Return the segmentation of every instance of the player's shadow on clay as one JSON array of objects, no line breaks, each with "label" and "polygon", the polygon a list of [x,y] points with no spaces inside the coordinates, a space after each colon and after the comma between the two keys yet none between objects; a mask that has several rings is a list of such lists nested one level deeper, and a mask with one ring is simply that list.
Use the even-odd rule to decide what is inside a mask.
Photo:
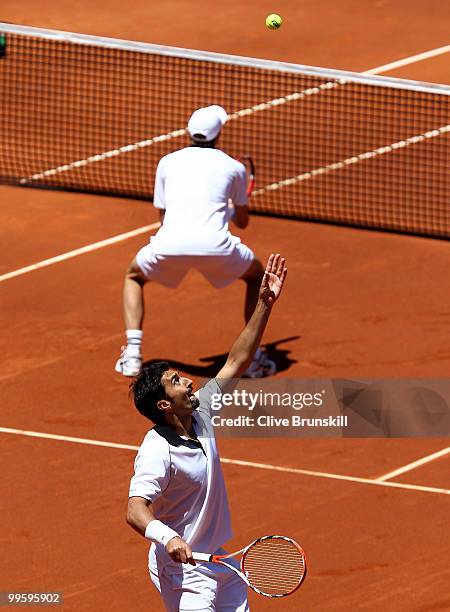
[{"label": "player's shadow on clay", "polygon": [[[144,365],[154,363],[160,361],[167,361],[174,368],[192,376],[210,378],[215,377],[225,363],[228,353],[199,358],[199,361],[206,365],[197,365],[171,359],[169,357],[163,358],[156,358],[146,361]],[[277,367],[277,372],[282,372],[288,370],[292,364],[297,363],[297,360],[293,359],[289,356],[291,351],[287,348],[280,348],[279,345],[284,344],[300,339],[300,336],[294,336],[261,345],[266,349],[269,358],[275,362]]]}]

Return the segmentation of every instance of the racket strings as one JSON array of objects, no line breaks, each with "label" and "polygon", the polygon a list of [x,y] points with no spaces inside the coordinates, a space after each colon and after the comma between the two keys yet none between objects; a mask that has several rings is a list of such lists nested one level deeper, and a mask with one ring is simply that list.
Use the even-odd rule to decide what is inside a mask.
[{"label": "racket strings", "polygon": [[253,587],[266,594],[275,596],[288,594],[297,588],[305,575],[306,567],[305,558],[300,548],[291,540],[280,537],[276,538],[265,538],[255,543],[247,552],[242,561],[242,569]]}]

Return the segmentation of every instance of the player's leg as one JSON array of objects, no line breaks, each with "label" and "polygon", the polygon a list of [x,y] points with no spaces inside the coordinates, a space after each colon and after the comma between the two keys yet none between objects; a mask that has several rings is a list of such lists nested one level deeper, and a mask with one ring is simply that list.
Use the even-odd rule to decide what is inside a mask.
[{"label": "player's leg", "polygon": [[246,284],[246,295],[244,312],[246,323],[251,318],[258,299],[259,289],[264,273],[264,269],[261,263],[255,256],[251,249],[239,242],[234,245],[233,251],[223,253],[219,252],[214,255],[206,255],[193,258],[193,267],[197,268],[214,287],[218,288],[222,288],[241,278]]},{"label": "player's leg", "polygon": [[260,260],[255,257],[246,271],[240,278],[246,283],[246,292],[244,312],[245,322],[247,323],[250,319],[255,309],[258,298],[261,282],[264,275],[264,269]]},{"label": "player's leg", "polygon": [[138,374],[142,364],[142,349],[141,349],[143,334],[142,328],[144,317],[144,286],[147,280],[137,262],[135,257],[127,269],[124,282],[123,293],[123,306],[127,345],[123,349],[122,354],[116,364],[116,371],[120,372],[126,376],[134,376]]},{"label": "player's leg", "polygon": [[123,291],[123,305],[125,326],[127,330],[142,330],[144,315],[144,286],[147,281],[134,258],[126,272]]},{"label": "player's leg", "polygon": [[197,567],[187,569],[167,567],[162,569],[158,576],[151,571],[150,575],[153,583],[161,594],[167,612],[219,612],[220,608],[216,607],[216,601],[218,586],[212,572],[204,571],[202,567],[196,566]]},{"label": "player's leg", "polygon": [[126,274],[123,292],[123,303],[127,342],[119,359],[116,364],[116,371],[120,372],[126,376],[133,376],[137,375],[142,364],[142,356],[141,347],[143,335],[142,329],[144,317],[144,285],[149,281],[153,281],[173,289],[178,286],[189,268],[189,258],[182,256],[165,256],[155,252],[150,242],[138,252],[135,259],[131,263]]},{"label": "player's leg", "polygon": [[[264,273],[264,269],[261,263],[244,243],[238,242],[231,253],[197,257],[197,262],[193,264],[207,279],[214,287],[221,288],[240,278],[246,283],[245,317],[246,321],[250,319],[257,302],[260,286]],[[272,375],[276,372],[276,364],[269,359],[265,351],[258,348],[251,364],[243,376],[254,378],[259,378]]]},{"label": "player's leg", "polygon": [[229,570],[226,577],[219,582],[219,588],[217,593],[216,606],[217,612],[249,612],[250,609],[247,596],[248,591],[247,586],[243,580],[233,572]]},{"label": "player's leg", "polygon": [[[264,274],[264,268],[260,260],[255,257],[249,267],[241,277],[246,284],[245,315],[245,321],[248,322],[254,311],[258,299],[260,287]],[[258,348],[251,364],[243,375],[243,377],[254,378],[260,378],[272,375],[276,372],[276,366],[275,362],[268,358],[266,353],[263,349]]]}]

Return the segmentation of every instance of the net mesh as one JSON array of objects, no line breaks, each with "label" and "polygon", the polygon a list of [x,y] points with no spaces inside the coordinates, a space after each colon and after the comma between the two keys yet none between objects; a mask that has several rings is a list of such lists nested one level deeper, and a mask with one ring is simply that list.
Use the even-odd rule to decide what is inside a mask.
[{"label": "net mesh", "polygon": [[221,147],[233,156],[250,154],[256,163],[257,180],[250,207],[257,212],[444,237],[450,237],[449,116],[450,87],[400,85],[391,79],[364,78],[334,71],[325,71],[238,59],[234,62],[209,54],[177,53],[173,50],[143,45],[117,48],[101,39],[38,34],[33,28],[10,28],[0,25],[7,38],[0,61],[0,114],[3,146],[0,150],[0,181],[12,184],[48,187],[151,199],[156,165],[162,155],[187,145],[189,140],[184,128],[193,109],[215,103],[225,107],[231,116],[221,138]]},{"label": "net mesh", "polygon": [[252,587],[266,595],[279,596],[289,594],[300,585],[305,575],[306,569],[305,559],[301,551],[294,542],[281,536],[268,536],[256,542],[245,554],[242,561],[242,569]]}]

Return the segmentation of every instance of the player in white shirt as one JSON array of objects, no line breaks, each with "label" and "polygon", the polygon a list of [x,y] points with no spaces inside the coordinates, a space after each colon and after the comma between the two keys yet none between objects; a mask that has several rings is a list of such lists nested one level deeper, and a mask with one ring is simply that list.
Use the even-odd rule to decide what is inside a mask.
[{"label": "player in white shirt", "polygon": [[143,366],[131,388],[135,404],[140,413],[154,422],[156,426],[148,432],[138,452],[135,462],[135,472],[130,484],[127,521],[133,528],[152,542],[149,553],[149,568],[151,580],[159,591],[169,612],[244,612],[249,610],[245,583],[232,570],[209,563],[194,563],[192,551],[212,553],[219,551],[232,536],[226,490],[211,422],[210,409],[213,394],[220,394],[228,381],[241,375],[250,362],[263,334],[273,305],[279,296],[287,273],[284,260],[278,255],[270,255],[252,317],[233,345],[225,364],[215,379],[210,380],[199,392],[194,394],[191,380],[181,376],[164,361]]},{"label": "player in white shirt", "polygon": [[[116,365],[116,370],[127,376],[135,376],[141,368],[144,309],[144,285],[150,280],[172,288],[176,288],[190,268],[198,269],[214,287],[221,288],[240,278],[246,283],[245,321],[248,322],[254,310],[263,273],[263,267],[252,251],[228,230],[228,224],[231,219],[239,228],[246,228],[249,219],[246,189],[246,171],[244,165],[215,147],[227,117],[226,111],[222,107],[216,105],[195,110],[187,126],[193,145],[166,155],[159,161],[155,177],[154,206],[159,209],[162,226],[150,242],[137,253],[126,273],[123,295],[124,315],[127,343]],[[257,378],[275,373],[276,366],[259,347],[245,375]]]}]

